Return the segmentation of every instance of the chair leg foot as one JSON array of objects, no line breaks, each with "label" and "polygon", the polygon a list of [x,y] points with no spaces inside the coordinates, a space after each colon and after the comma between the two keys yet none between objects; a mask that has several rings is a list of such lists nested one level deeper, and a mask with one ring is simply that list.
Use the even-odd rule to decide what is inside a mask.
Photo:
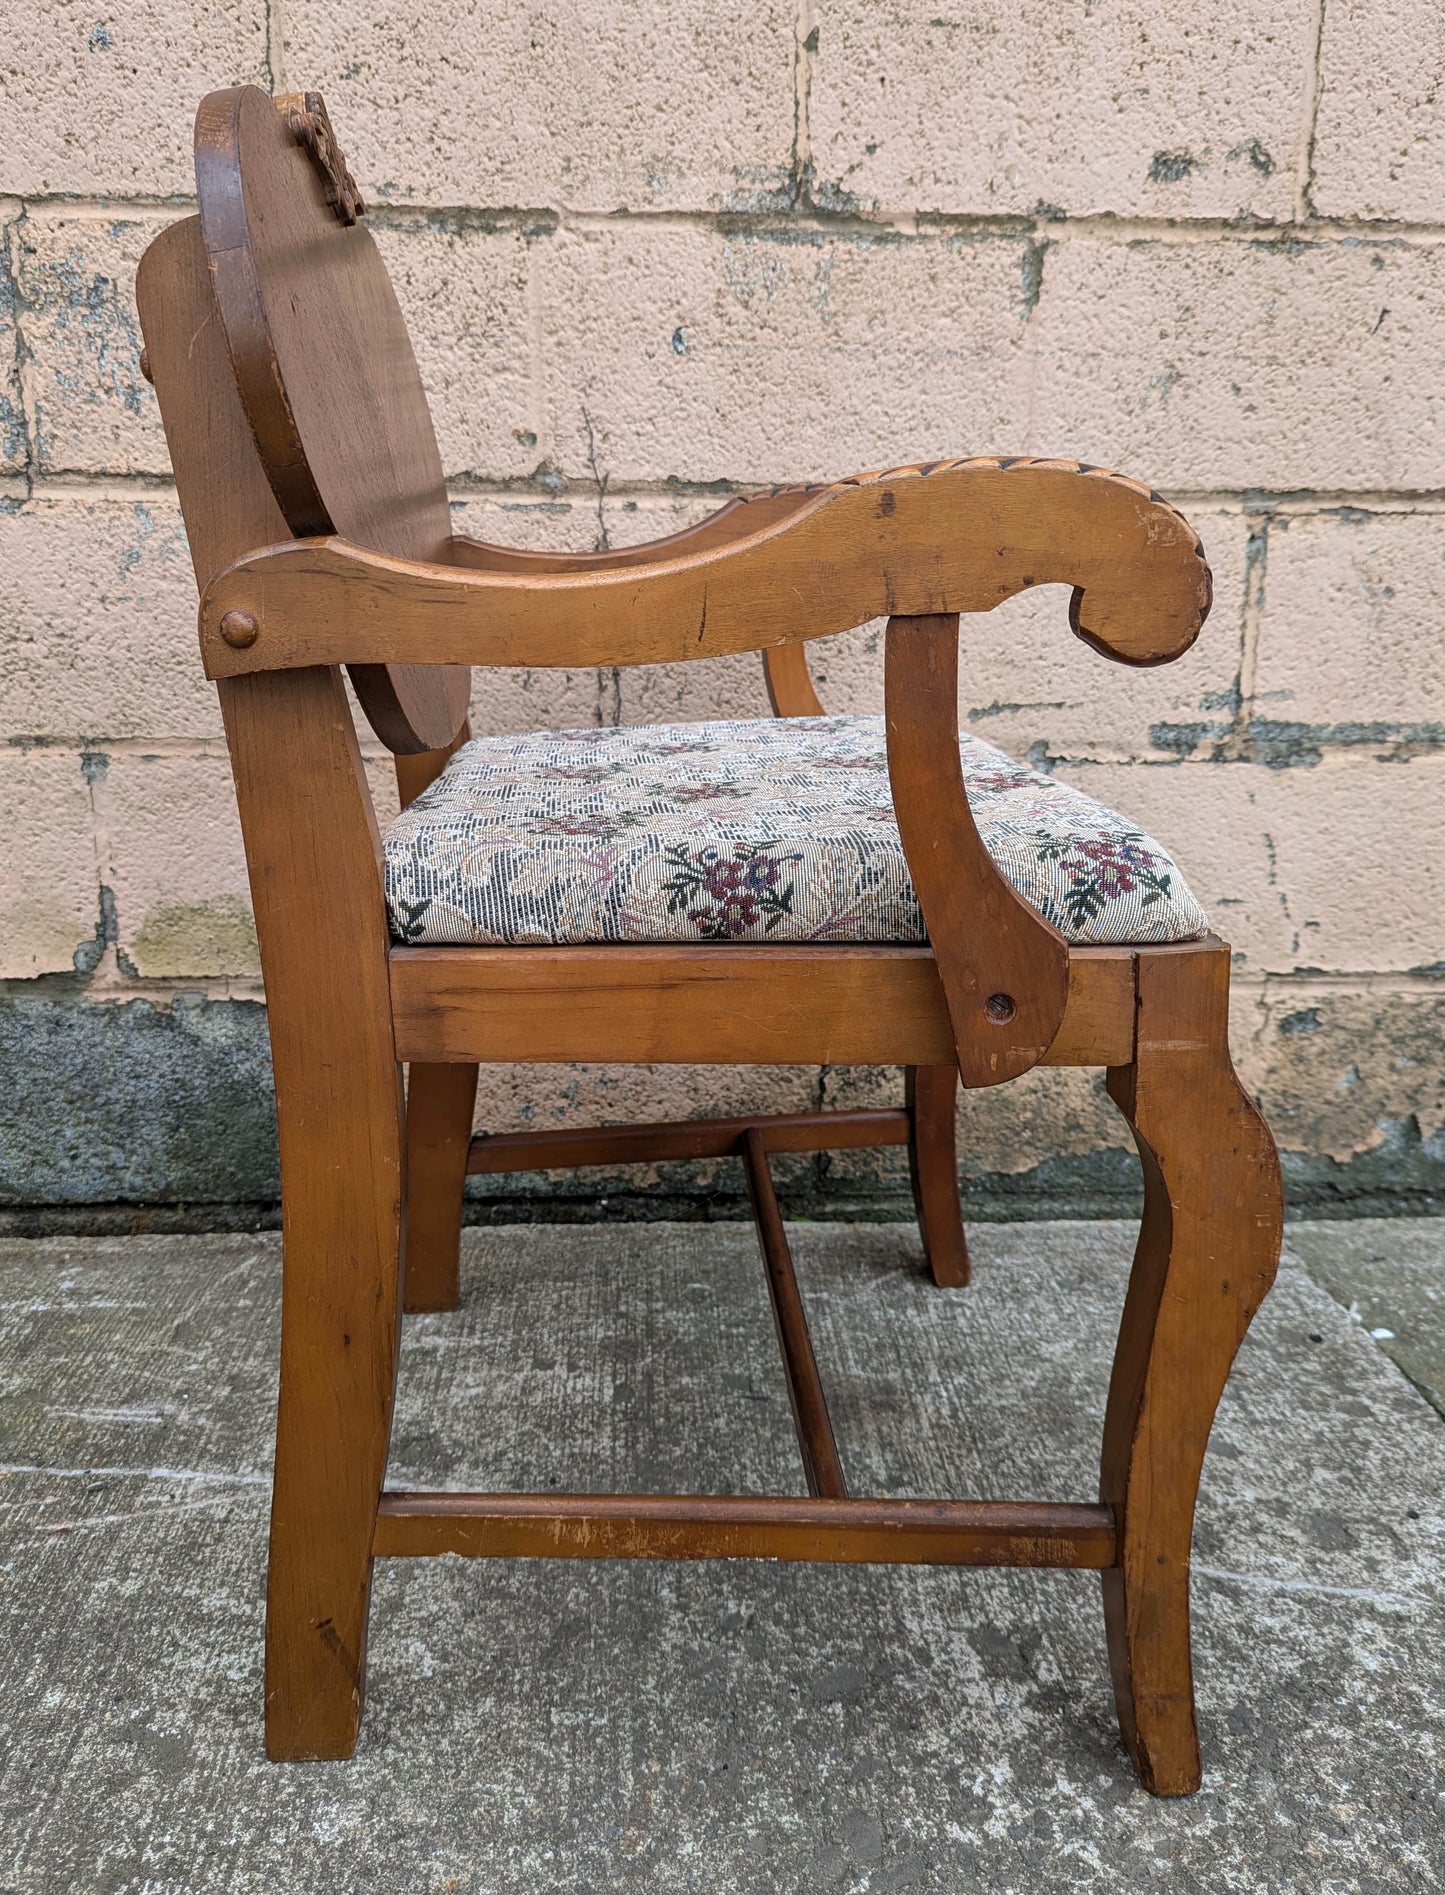
[{"label": "chair leg foot", "polygon": [[955,1137],[955,1109],[958,1072],[954,1065],[906,1068],[906,1103],[912,1124],[908,1148],[912,1189],[924,1252],[936,1285],[952,1287],[964,1286],[970,1281],[970,1268],[958,1182]]},{"label": "chair leg foot", "polygon": [[1188,1794],[1201,1780],[1190,1649],[1189,1578],[1194,1505],[1210,1429],[1234,1356],[1276,1272],[1282,1233],[1282,1189],[1271,1134],[1234,1075],[1227,1048],[1229,952],[1198,945],[1138,956],[1138,1039],[1134,1064],[1109,1071],[1108,1090],[1134,1131],[1145,1174],[1145,1208],[1121,1323],[1107,1406],[1100,1495],[1115,1508],[1120,1538],[1120,1564],[1103,1575],[1104,1611],[1121,1733],[1145,1789],[1159,1795]]},{"label": "chair leg foot", "polygon": [[479,1071],[475,1064],[414,1064],[409,1068],[407,1092],[407,1202],[404,1309],[409,1312],[454,1310],[459,1304],[459,1248],[467,1160]]},{"label": "chair leg foot", "polygon": [[400,1323],[399,1291],[403,1165],[400,1069],[389,1101],[379,1096],[365,1103],[365,1143],[344,1148],[324,1124],[312,1151],[295,1127],[283,1132],[283,1272],[281,1369],[267,1595],[265,1683],[266,1749],[272,1760],[340,1759],[354,1751],[362,1710],[372,1548],[390,1434]]}]

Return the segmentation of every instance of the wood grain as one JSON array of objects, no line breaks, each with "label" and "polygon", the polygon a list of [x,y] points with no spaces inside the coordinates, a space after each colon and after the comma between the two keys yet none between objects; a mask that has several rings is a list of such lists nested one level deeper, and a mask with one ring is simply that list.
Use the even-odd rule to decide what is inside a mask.
[{"label": "wood grain", "polygon": [[[829,487],[781,520],[728,544],[643,565],[562,573],[494,572],[392,558],[344,540],[307,540],[252,554],[212,581],[201,608],[202,654],[209,676],[313,663],[408,663],[561,666],[657,663],[699,659],[832,635],[875,617],[984,612],[1030,586],[1062,582],[1076,588],[1070,623],[1085,641],[1122,662],[1147,666],[1175,658],[1193,642],[1208,610],[1211,581],[1195,534],[1178,513],[1133,481],[1068,464],[978,461],[901,470]],[[261,625],[255,644],[238,651],[220,638],[219,621],[232,608],[250,611]]]},{"label": "wood grain", "polygon": [[[340,672],[313,669],[225,682],[219,693],[239,805],[268,1006],[281,1152],[283,1240],[282,1345],[267,1617],[266,1706],[268,1748],[280,1757],[345,1757],[354,1745],[362,1699],[373,1521],[384,1470],[394,1381],[404,1175],[400,1075],[393,1053],[378,834]],[[138,275],[138,303],[199,583],[279,517],[235,389],[213,303],[199,227],[191,218],[165,231],[147,250]]]},{"label": "wood grain", "polygon": [[386,974],[385,925],[378,880],[379,845],[349,705],[335,670],[311,669],[291,675],[231,681],[222,690],[222,707],[240,811],[268,1005],[281,1157],[283,1238],[281,1367],[268,1581],[266,1681],[267,1748],[273,1758],[344,1758],[354,1749],[362,1706],[373,1521],[385,1467],[395,1381],[405,1180],[401,1075],[393,1054]]},{"label": "wood grain", "polygon": [[809,669],[806,651],[804,645],[791,643],[764,650],[763,657],[765,683],[773,713],[780,717],[816,717],[824,714],[824,708],[817,694]]},{"label": "wood grain", "polygon": [[782,1358],[786,1386],[809,1495],[844,1499],[848,1492],[782,1219],[769,1171],[767,1149],[760,1130],[750,1127],[742,1142],[744,1170]]},{"label": "wood grain", "polygon": [[994,863],[974,824],[964,783],[957,732],[957,617],[947,615],[916,619],[890,618],[886,634],[885,707],[889,777],[898,829],[953,1021],[957,1065],[964,1087],[982,1087],[1016,1077],[1039,1062],[1058,1032],[1068,998],[1070,951],[1064,936],[1019,895]]},{"label": "wood grain", "polygon": [[767,1152],[805,1152],[903,1145],[909,1140],[913,1123],[907,1111],[886,1109],[758,1116],[677,1122],[653,1122],[476,1136],[472,1141],[466,1170],[475,1175],[496,1175],[528,1170],[683,1161],[725,1156],[741,1156],[747,1134],[757,1132]]},{"label": "wood grain", "polygon": [[826,1500],[739,1496],[517,1495],[388,1492],[379,1507],[374,1551],[377,1557],[414,1557],[448,1553],[477,1557],[645,1558],[659,1559],[752,1558],[825,1562],[1102,1569],[1116,1557],[1113,1515],[1107,1506],[1060,1503],[997,1503],[939,1500]]},{"label": "wood grain", "polygon": [[1214,941],[1138,956],[1139,1026],[1135,1060],[1108,1073],[1109,1092],[1133,1128],[1144,1170],[1145,1208],[1121,1324],[1107,1404],[1100,1497],[1115,1509],[1120,1525],[1120,1562],[1104,1576],[1105,1615],[1120,1727],[1144,1786],[1158,1795],[1188,1794],[1201,1780],[1190,1649],[1189,1570],[1195,1499],[1210,1428],[1234,1355],[1276,1272],[1282,1235],[1282,1189],[1277,1155],[1268,1130],[1234,1074],[1228,1051],[1229,950]]},{"label": "wood grain", "polygon": [[[392,998],[399,1057],[422,1061],[631,1061],[652,1063],[950,1065],[954,1059],[953,1027],[932,952],[927,948],[681,946],[545,948],[392,948]],[[1153,949],[1073,950],[1066,1013],[1045,1063],[1098,1066],[1128,1061],[1134,1045],[1134,958]]]},{"label": "wood grain", "polygon": [[[1204,1446],[1234,1352],[1272,1277],[1281,1240],[1279,1171],[1271,1139],[1228,1064],[1228,951],[1223,945],[1073,950],[999,877],[978,838],[959,771],[955,722],[957,620],[1038,583],[1073,585],[1072,629],[1123,663],[1161,663],[1188,647],[1209,607],[1209,576],[1191,529],[1147,487],[1073,462],[942,462],[734,501],[688,533],[615,554],[534,556],[452,539],[430,421],[394,298],[366,231],[347,225],[344,167],[313,113],[309,156],[255,88],[210,95],[197,126],[201,212],[152,243],[137,280],[148,367],[159,396],[202,599],[201,649],[220,696],[237,788],[270,1016],[282,1161],[284,1247],[281,1371],[267,1616],[267,1744],[276,1757],[348,1756],[360,1718],[372,1556],[736,1557],[1099,1568],[1120,1725],[1145,1786],[1172,1795],[1198,1784],[1188,1620],[1189,1537]],[[389,948],[375,819],[338,665],[349,663],[372,724],[397,752],[402,799],[421,793],[464,732],[465,678],[424,667],[651,663],[760,649],[775,711],[816,713],[803,642],[887,613],[889,774],[932,947]],[[744,1156],[811,1484],[832,1498],[383,1494],[403,1272],[420,1307],[453,1303],[464,1173],[723,1151]],[[967,1278],[952,1132],[955,1078],[992,1084],[1036,1063],[1104,1065],[1143,1159],[1147,1200],[1109,1393],[1097,1506],[847,1499],[767,1162],[767,1151],[908,1142],[924,1243],[940,1282]],[[479,1060],[900,1065],[910,1069],[905,1110],[471,1139],[472,1097]],[[405,1108],[398,1059],[413,1062]]]},{"label": "wood grain", "polygon": [[800,486],[752,496],[737,496],[696,524],[654,540],[630,546],[583,552],[567,552],[502,546],[455,534],[452,544],[452,560],[457,565],[480,571],[541,574],[599,572],[652,564],[680,553],[691,553],[727,545],[798,513],[821,489]]},{"label": "wood grain", "polygon": [[906,1113],[910,1124],[909,1151],[911,1187],[925,1256],[935,1283],[942,1287],[965,1287],[971,1274],[961,1205],[956,1147],[956,1099],[959,1077],[955,1063],[938,1066],[909,1066],[906,1071]]},{"label": "wood grain", "polygon": [[[254,85],[213,92],[202,101],[196,121],[195,150],[200,217],[217,309],[240,396],[264,469],[292,535],[336,534],[381,553],[430,562],[450,558],[450,511],[431,420],[405,325],[383,263],[365,226],[338,220],[330,176],[298,141],[285,111]],[[465,669],[369,663],[358,653],[352,681],[375,733],[394,751],[432,750],[449,742],[466,712],[470,684]]]}]

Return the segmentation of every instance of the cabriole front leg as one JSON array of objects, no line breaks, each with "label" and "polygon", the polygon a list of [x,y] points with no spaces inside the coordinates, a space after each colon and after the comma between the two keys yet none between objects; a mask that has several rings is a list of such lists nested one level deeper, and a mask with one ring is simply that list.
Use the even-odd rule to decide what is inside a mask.
[{"label": "cabriole front leg", "polygon": [[1162,1796],[1197,1790],[1202,1777],[1193,1698],[1189,1613],[1190,1550],[1196,1496],[1209,1432],[1233,1359],[1276,1271],[1282,1234],[1282,1184],[1272,1136],[1233,1072],[1227,1044],[1229,955],[1223,943],[1210,942],[1140,951],[1137,959],[1138,1035],[1134,1064],[1109,1070],[1107,1088],[1134,1131],[1144,1170],[1145,1208],[1123,1314],[1106,1410],[1100,1496],[1114,1507],[1119,1526],[1119,1564],[1103,1574],[1106,1627],[1121,1732],[1145,1788]]}]

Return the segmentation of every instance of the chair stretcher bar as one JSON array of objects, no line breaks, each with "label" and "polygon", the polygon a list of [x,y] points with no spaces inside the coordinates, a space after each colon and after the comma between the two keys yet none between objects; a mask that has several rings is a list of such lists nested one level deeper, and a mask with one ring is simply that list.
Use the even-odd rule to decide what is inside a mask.
[{"label": "chair stretcher bar", "polygon": [[905,1145],[909,1139],[910,1117],[904,1108],[728,1118],[670,1123],[646,1123],[474,1136],[470,1144],[467,1169],[471,1175],[491,1175],[533,1170],[686,1160],[741,1155],[749,1133],[757,1129],[768,1152],[804,1152]]},{"label": "chair stretcher bar", "polygon": [[377,1557],[429,1556],[690,1559],[753,1558],[829,1563],[913,1564],[1103,1570],[1118,1563],[1114,1509],[1102,1504],[801,1498],[782,1497],[507,1494],[387,1491],[380,1498],[373,1549]]}]

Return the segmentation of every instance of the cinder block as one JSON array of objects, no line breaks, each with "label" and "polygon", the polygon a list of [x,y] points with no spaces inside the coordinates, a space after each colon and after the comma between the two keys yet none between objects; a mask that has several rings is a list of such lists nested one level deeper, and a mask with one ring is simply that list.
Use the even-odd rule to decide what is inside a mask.
[{"label": "cinder block", "polygon": [[1291,910],[1268,829],[1274,806],[1265,800],[1272,788],[1274,772],[1242,763],[1192,761],[1179,764],[1066,762],[1057,766],[1058,777],[1128,816],[1168,850],[1208,914],[1212,926],[1231,946],[1241,971],[1286,970],[1299,964],[1301,932]]},{"label": "cinder block", "polygon": [[183,528],[173,499],[163,493],[135,500],[97,494],[94,500],[40,497],[0,511],[0,566],[8,577],[0,602],[0,739],[35,736],[86,743],[134,737],[220,737],[216,689],[203,675],[196,637],[196,592]]},{"label": "cinder block", "polygon": [[1438,752],[1406,762],[1383,762],[1368,754],[1332,748],[1316,762],[1285,769],[1257,763],[1189,763],[1173,769],[1154,765],[1065,765],[1057,774],[1133,817],[1171,851],[1220,934],[1232,945],[1243,972],[1278,974],[1313,968],[1340,974],[1392,973],[1439,962],[1445,934],[1445,895],[1435,866],[1445,858],[1445,754]]},{"label": "cinder block", "polygon": [[795,231],[725,235],[702,228],[632,224],[562,232],[537,252],[551,436],[564,474],[619,482],[676,478],[688,482],[751,483],[835,477],[869,467],[1026,444],[1031,359],[1025,324],[1030,254],[1023,239],[924,239]]},{"label": "cinder block", "polygon": [[18,279],[24,305],[23,328],[27,359],[23,374],[37,464],[47,473],[169,474],[169,460],[155,395],[138,371],[141,340],[135,304],[135,270],[142,252],[169,218],[101,217],[89,211],[31,214],[18,229]]},{"label": "cinder block", "polygon": [[57,194],[127,197],[189,195],[193,192],[192,129],[197,102],[206,91],[223,85],[265,82],[267,0],[217,0],[201,8],[184,0],[131,0],[123,7],[92,11],[57,0],[10,0],[5,11],[5,35],[15,54],[0,67],[0,120],[9,128],[0,188],[29,196]]},{"label": "cinder block", "polygon": [[1257,741],[1298,755],[1320,743],[1445,743],[1445,639],[1441,635],[1445,577],[1445,515],[1431,513],[1332,511],[1274,519],[1269,525],[1253,706]]},{"label": "cinder block", "polygon": [[45,974],[74,972],[78,949],[83,963],[93,945],[101,911],[90,792],[79,754],[61,749],[0,747],[0,978],[22,980]]},{"label": "cinder block", "polygon": [[1438,246],[1386,243],[1236,239],[1198,242],[1116,242],[1081,236],[1060,241],[1043,261],[1034,451],[1066,453],[1121,468],[1173,490],[1435,488],[1441,483],[1439,442],[1445,414],[1445,254]]},{"label": "cinder block", "polygon": [[519,232],[415,226],[391,228],[374,219],[373,234],[390,273],[425,384],[444,465],[449,474],[481,473],[490,478],[525,478],[546,456],[546,444],[538,442],[540,397],[533,386],[528,321],[528,245]]},{"label": "cinder block", "polygon": [[97,821],[106,880],[113,889],[122,969],[150,978],[257,976],[260,971],[239,825],[229,764],[224,755],[153,756],[114,754],[94,768]]},{"label": "cinder block", "polygon": [[673,0],[665,7],[587,4],[582,0],[528,10],[500,0],[442,0],[420,11],[370,10],[362,27],[352,6],[334,0],[290,0],[281,21],[286,85],[321,88],[356,176],[370,198],[448,206],[701,209],[771,207],[787,189],[794,132],[794,6],[776,0],[741,9],[715,9],[698,0]]},{"label": "cinder block", "polygon": [[1445,987],[1434,991],[1429,983],[1403,984],[1391,991],[1281,983],[1258,995],[1235,997],[1236,1063],[1242,1078],[1256,1096],[1282,1152],[1345,1165],[1363,1158],[1390,1163],[1397,1174],[1414,1163],[1427,1190],[1431,1148],[1437,1168],[1445,1124],[1445,1071],[1438,1054],[1445,1028]]},{"label": "cinder block", "polygon": [[1321,761],[1292,768],[1257,769],[1254,806],[1269,853],[1269,886],[1277,892],[1293,937],[1290,966],[1363,974],[1389,973],[1439,964],[1445,939],[1445,888],[1438,867],[1445,859],[1445,752],[1438,751],[1406,761],[1382,762],[1366,752],[1325,749]]},{"label": "cinder block", "polygon": [[939,7],[936,0],[906,0],[882,9],[871,0],[845,0],[820,10],[810,96],[810,124],[819,198],[836,206],[967,213],[1120,214],[1173,217],[1286,216],[1292,206],[1294,157],[1302,120],[1314,7],[1298,0],[1263,17],[1240,0],[1201,16],[1139,0],[1071,8],[1036,0],[1008,7]]},{"label": "cinder block", "polygon": [[1445,193],[1445,130],[1440,111],[1441,84],[1445,71],[1445,14],[1434,0],[1352,0],[1350,5],[1324,7],[1320,59],[1320,92],[1312,154],[1312,196],[1316,209],[1326,216],[1384,218],[1439,224]]},{"label": "cinder block", "polygon": [[[1040,1068],[1005,1086],[960,1092],[956,1109],[957,1150],[962,1177],[1014,1178],[1043,1166],[1132,1147],[1131,1135],[1102,1088],[1102,1075],[1082,1069]],[[823,1105],[834,1110],[872,1109],[901,1105],[904,1079],[899,1068],[836,1067],[823,1070]],[[834,1188],[909,1192],[907,1150],[896,1148],[829,1153],[826,1162],[827,1181]]]}]

